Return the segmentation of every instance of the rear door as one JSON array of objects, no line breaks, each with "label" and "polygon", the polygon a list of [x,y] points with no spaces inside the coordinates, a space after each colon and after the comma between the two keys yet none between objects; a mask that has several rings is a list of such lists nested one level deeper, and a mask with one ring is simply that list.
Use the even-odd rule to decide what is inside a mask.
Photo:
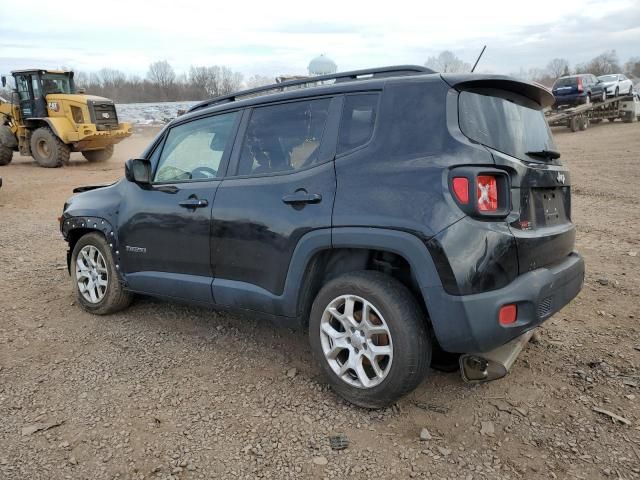
[{"label": "rear door", "polygon": [[213,291],[216,303],[282,314],[277,305],[267,300],[282,294],[293,252],[302,236],[313,230],[330,227],[336,184],[333,161],[342,98],[323,97],[257,107],[247,112],[234,147],[234,153],[227,176],[219,187],[213,210],[212,247],[212,265],[215,278]]},{"label": "rear door", "polygon": [[474,89],[460,92],[459,101],[459,117],[461,130],[469,138],[486,146],[492,153],[495,163],[510,172],[512,211],[507,220],[517,243],[520,274],[557,262],[571,253],[574,247],[575,228],[571,221],[570,175],[558,159],[553,159],[550,152],[556,152],[556,147],[542,111],[542,106],[529,98],[515,92],[496,89]]}]

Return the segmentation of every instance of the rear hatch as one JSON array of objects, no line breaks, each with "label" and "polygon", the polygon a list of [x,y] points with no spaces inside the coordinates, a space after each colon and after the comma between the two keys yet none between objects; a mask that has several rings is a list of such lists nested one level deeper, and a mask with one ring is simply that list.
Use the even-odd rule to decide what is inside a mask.
[{"label": "rear hatch", "polygon": [[579,93],[578,84],[578,77],[566,77],[564,78],[559,78],[554,84],[552,90],[553,95],[557,97],[567,95],[574,95]]},{"label": "rear hatch", "polygon": [[459,123],[461,131],[474,142],[484,145],[491,153],[496,166],[509,173],[512,209],[506,220],[516,240],[520,273],[552,264],[563,259],[573,251],[575,238],[575,229],[571,221],[571,208],[570,179],[568,171],[563,167],[543,112],[543,108],[554,101],[548,91],[534,85],[517,81],[497,83],[489,81],[485,82],[470,82],[456,86],[460,93],[458,97]]}]

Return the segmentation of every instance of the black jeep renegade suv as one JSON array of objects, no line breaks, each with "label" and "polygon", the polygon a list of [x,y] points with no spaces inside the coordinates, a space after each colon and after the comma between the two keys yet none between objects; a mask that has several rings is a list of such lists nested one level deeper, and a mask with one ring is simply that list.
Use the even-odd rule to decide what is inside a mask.
[{"label": "black jeep renegade suv", "polygon": [[384,407],[415,388],[427,375],[433,350],[456,353],[488,352],[517,340],[567,304],[582,289],[584,260],[574,251],[575,229],[571,222],[570,175],[560,162],[542,110],[554,102],[552,94],[539,86],[502,76],[474,74],[439,74],[421,67],[402,66],[359,71],[295,81],[250,90],[204,102],[166,126],[140,158],[127,161],[124,179],[108,186],[79,188],[65,205],[60,227],[69,245],[68,262],[79,304],[90,313],[108,314],[128,306],[134,292],[247,312],[308,327],[311,347],[334,389],[349,401],[366,407]]}]

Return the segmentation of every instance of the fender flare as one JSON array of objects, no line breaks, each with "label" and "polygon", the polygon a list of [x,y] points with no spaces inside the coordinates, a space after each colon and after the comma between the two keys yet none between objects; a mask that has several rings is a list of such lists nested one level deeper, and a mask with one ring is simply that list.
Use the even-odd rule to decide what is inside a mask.
[{"label": "fender flare", "polygon": [[[87,232],[95,231],[103,234],[112,252],[113,257],[116,263],[116,268],[121,283],[126,284],[124,274],[121,267],[121,259],[117,231],[108,220],[100,217],[86,216],[77,217],[71,216],[67,216],[62,219],[61,224],[61,231],[66,241],[68,241],[69,236],[80,230]],[[72,248],[69,248],[67,255],[67,266],[70,273]]]},{"label": "fender flare", "polygon": [[71,143],[68,137],[67,133],[76,131],[76,130],[72,123],[65,117],[39,117],[37,118],[33,118],[26,120],[31,124],[36,125],[36,129],[42,123],[46,124],[61,141],[66,144]]}]

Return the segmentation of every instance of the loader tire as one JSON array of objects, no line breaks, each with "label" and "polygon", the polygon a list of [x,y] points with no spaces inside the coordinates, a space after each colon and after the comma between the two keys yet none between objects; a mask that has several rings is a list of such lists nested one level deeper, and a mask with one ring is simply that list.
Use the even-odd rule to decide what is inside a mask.
[{"label": "loader tire", "polygon": [[65,163],[69,161],[70,153],[70,147],[61,141],[53,132],[49,127],[40,127],[33,132],[31,136],[31,149],[32,155],[39,166],[47,168],[56,168],[61,166]]},{"label": "loader tire", "polygon": [[9,164],[12,160],[13,150],[10,148],[2,144],[0,144],[0,166],[4,166]]},{"label": "loader tire", "polygon": [[91,150],[82,152],[82,154],[86,160],[92,163],[97,162],[101,162],[106,161],[111,158],[114,152],[114,145],[109,145],[103,149],[99,150]]}]

